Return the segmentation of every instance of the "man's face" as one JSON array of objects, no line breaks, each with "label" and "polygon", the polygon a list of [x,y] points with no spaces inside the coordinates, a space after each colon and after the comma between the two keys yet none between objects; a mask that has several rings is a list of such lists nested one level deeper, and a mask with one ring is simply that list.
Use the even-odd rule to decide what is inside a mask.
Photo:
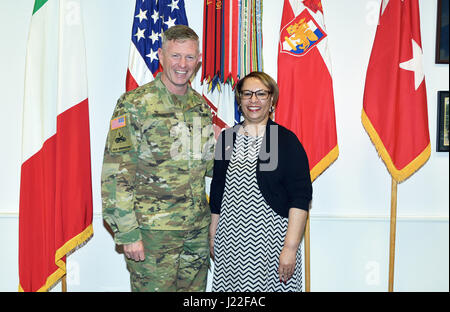
[{"label": "man's face", "polygon": [[170,92],[181,95],[185,94],[189,80],[194,72],[201,58],[198,47],[198,42],[193,40],[186,40],[182,41],[178,40],[171,40],[166,42],[164,47],[158,50],[159,61],[163,68],[161,79]]}]

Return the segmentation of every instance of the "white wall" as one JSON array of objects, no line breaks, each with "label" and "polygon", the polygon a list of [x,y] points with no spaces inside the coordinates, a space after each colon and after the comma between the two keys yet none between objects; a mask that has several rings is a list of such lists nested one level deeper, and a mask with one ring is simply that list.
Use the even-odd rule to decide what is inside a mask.
[{"label": "white wall", "polygon": [[[391,181],[390,176],[363,128],[360,119],[365,75],[377,22],[380,0],[322,0],[329,40],[333,72],[338,139],[340,154],[336,162],[314,182],[313,208],[311,214],[311,291],[386,291],[388,276],[390,193]],[[88,243],[68,258],[68,291],[129,291],[128,274],[121,254],[117,253],[112,237],[106,230],[101,219],[100,176],[104,144],[108,128],[108,122],[117,99],[124,91],[134,5],[134,0],[82,0],[87,52],[90,110],[92,164],[94,203],[94,236]],[[398,210],[395,291],[449,291],[449,229],[448,225],[449,203],[449,153],[436,153],[437,91],[449,89],[448,65],[434,65],[437,0],[420,0],[422,40],[428,97],[428,109],[432,151],[429,162],[409,179],[398,186]],[[16,291],[18,284],[18,212],[21,153],[21,107],[23,99],[24,65],[29,24],[34,0],[0,0],[0,68],[1,108],[0,137],[2,142],[0,192],[0,246],[2,246],[0,272],[0,291]],[[277,42],[283,0],[264,0],[263,28],[265,71],[277,78]],[[185,0],[189,25],[202,35],[203,0]],[[193,86],[199,87],[198,76]]]}]

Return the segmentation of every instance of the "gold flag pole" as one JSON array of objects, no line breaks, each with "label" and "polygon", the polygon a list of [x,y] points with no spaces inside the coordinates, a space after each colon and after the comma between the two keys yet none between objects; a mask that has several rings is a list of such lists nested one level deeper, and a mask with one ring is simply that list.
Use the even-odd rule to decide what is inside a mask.
[{"label": "gold flag pole", "polygon": [[390,231],[390,242],[389,265],[389,287],[388,285],[389,292],[393,292],[394,271],[395,255],[395,249],[396,227],[397,203],[397,188],[398,182],[392,177],[391,194],[391,208]]},{"label": "gold flag pole", "polygon": [[304,237],[305,251],[305,288],[306,292],[310,292],[310,222],[309,213],[308,211],[307,217],[305,231]]},{"label": "gold flag pole", "polygon": [[66,279],[67,273],[63,275],[62,280],[62,292],[67,292],[67,284]]}]

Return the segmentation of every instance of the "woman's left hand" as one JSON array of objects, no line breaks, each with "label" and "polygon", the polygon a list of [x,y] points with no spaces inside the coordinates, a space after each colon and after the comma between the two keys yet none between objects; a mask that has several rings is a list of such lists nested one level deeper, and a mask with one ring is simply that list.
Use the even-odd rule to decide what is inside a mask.
[{"label": "woman's left hand", "polygon": [[291,278],[294,273],[295,266],[296,262],[296,259],[297,249],[292,248],[284,246],[280,254],[278,271],[280,282],[284,282],[285,283]]}]

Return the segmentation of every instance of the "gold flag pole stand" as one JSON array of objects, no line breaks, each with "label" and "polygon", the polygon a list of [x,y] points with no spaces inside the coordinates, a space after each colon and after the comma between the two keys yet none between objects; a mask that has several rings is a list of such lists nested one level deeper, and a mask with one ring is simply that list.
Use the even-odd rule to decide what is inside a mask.
[{"label": "gold flag pole stand", "polygon": [[309,213],[308,211],[307,217],[305,231],[304,237],[305,251],[305,288],[306,292],[310,292],[310,222]]},{"label": "gold flag pole stand", "polygon": [[394,273],[395,253],[396,226],[397,204],[397,186],[398,184],[393,177],[392,179],[391,192],[391,207],[390,230],[390,242],[389,265],[389,283],[388,288],[389,292],[393,292]]}]

